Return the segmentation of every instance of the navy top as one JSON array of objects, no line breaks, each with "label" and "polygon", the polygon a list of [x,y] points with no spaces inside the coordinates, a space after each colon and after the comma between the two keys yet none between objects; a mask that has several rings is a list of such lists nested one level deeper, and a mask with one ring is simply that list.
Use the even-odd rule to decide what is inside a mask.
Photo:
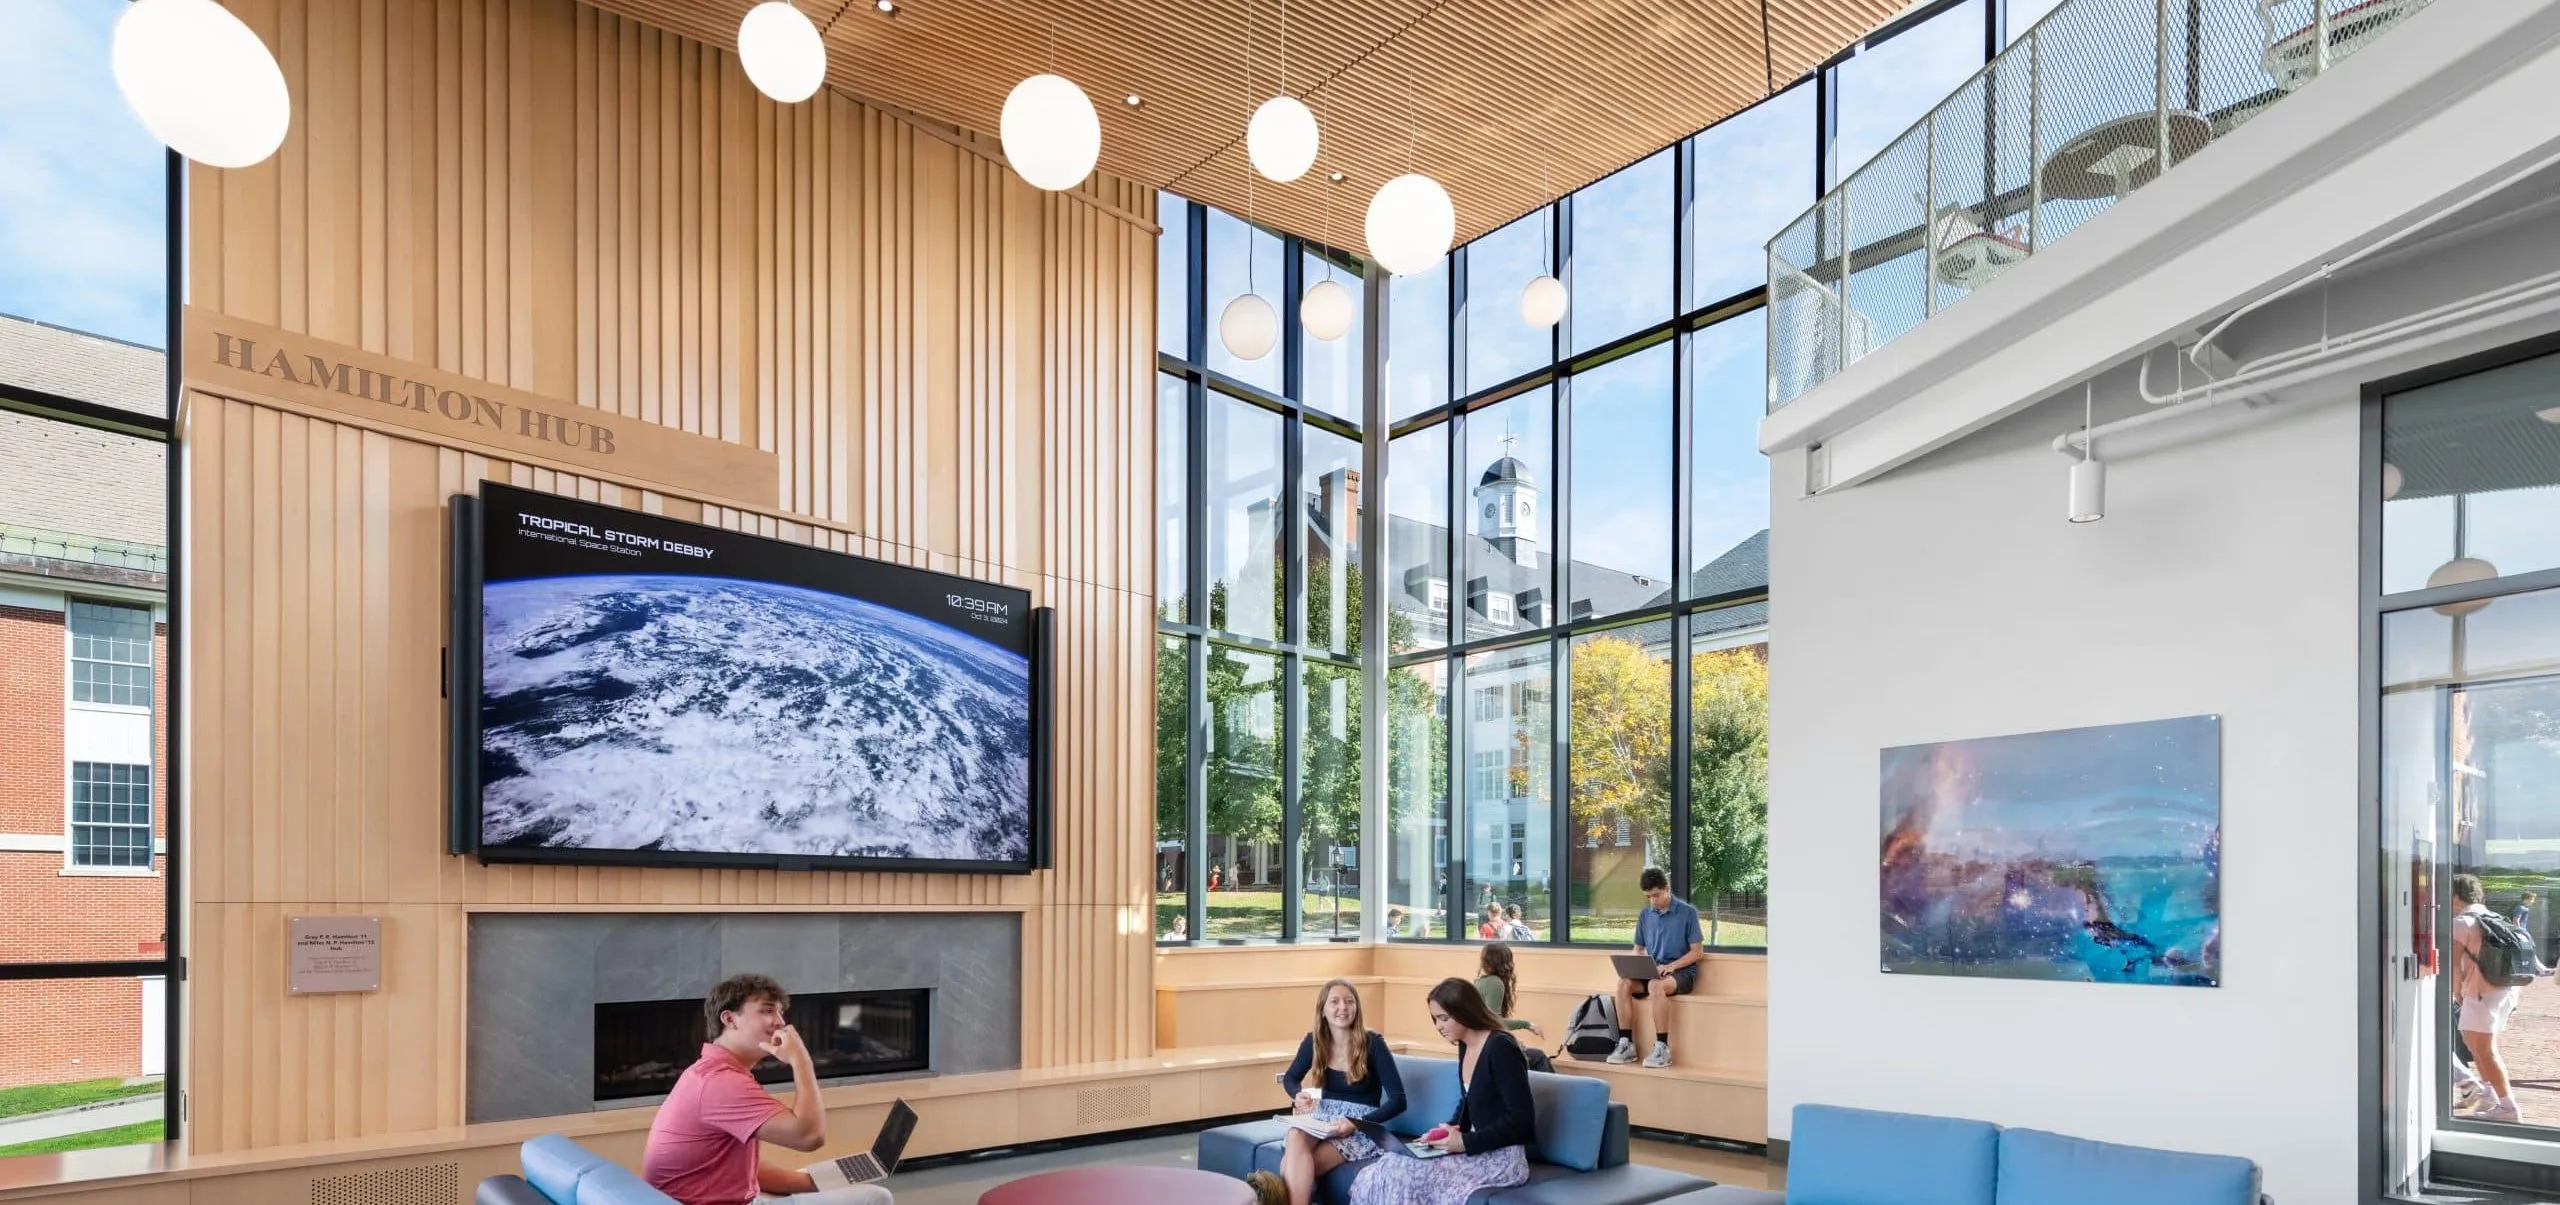
[{"label": "navy top", "polygon": [[[1374,1031],[1368,1035],[1367,1077],[1353,1082],[1342,1071],[1327,1067],[1322,1083],[1325,1099],[1372,1106],[1367,1119],[1381,1123],[1402,1113],[1406,1105],[1405,1092],[1395,1060],[1384,1038]],[[1283,1077],[1283,1085],[1293,1096],[1303,1084],[1315,1061],[1313,1034],[1306,1036]]]},{"label": "navy top", "polygon": [[[1489,1034],[1478,1056],[1472,1080],[1463,1082],[1460,1103],[1449,1124],[1462,1133],[1466,1154],[1486,1153],[1510,1146],[1526,1146],[1535,1141],[1535,1115],[1525,1058],[1518,1044],[1505,1031]],[[1463,1074],[1463,1051],[1459,1066]]]},{"label": "navy top", "polygon": [[1658,911],[1648,904],[1640,909],[1636,925],[1635,944],[1643,949],[1659,964],[1669,964],[1685,956],[1693,943],[1702,945],[1703,935],[1699,913],[1693,905],[1675,897],[1667,910]]}]

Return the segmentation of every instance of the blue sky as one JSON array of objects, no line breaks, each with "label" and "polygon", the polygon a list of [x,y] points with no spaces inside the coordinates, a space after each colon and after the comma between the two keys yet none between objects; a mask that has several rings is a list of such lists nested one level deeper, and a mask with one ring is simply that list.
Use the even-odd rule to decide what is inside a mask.
[{"label": "blue sky", "polygon": [[127,6],[120,0],[12,0],[8,35],[0,43],[0,173],[0,311],[152,346],[165,346],[165,174],[163,149],[132,116],[114,85],[108,51],[114,22]]}]

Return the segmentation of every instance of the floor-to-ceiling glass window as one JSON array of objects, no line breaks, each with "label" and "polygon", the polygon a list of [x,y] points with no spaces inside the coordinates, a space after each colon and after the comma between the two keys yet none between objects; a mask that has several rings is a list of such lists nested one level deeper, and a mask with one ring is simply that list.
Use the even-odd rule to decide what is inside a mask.
[{"label": "floor-to-ceiling glass window", "polygon": [[[1367,323],[1359,262],[1323,246],[1256,228],[1232,215],[1166,194],[1159,196],[1156,607],[1158,630],[1156,933],[1161,941],[1355,939],[1361,924],[1363,494],[1359,418],[1365,408]],[[1219,315],[1248,292],[1269,302],[1281,321],[1277,340],[1261,355],[1245,357],[1219,337]],[[1352,296],[1355,321],[1340,339],[1319,340],[1300,323],[1296,295],[1329,276]]]},{"label": "floor-to-ceiling glass window", "polygon": [[175,812],[176,593],[168,375],[177,164],[122,104],[109,70],[109,41],[123,0],[35,0],[12,8],[0,68],[0,338],[0,884],[0,1007],[21,1021],[22,1037],[0,1044],[0,1158],[160,1140],[176,1133]]},{"label": "floor-to-ceiling glass window", "polygon": [[[1159,936],[1275,939],[1355,930],[1362,686],[1379,691],[1384,762],[1383,931],[1404,939],[1528,932],[1534,940],[1620,942],[1631,937],[1642,869],[1661,865],[1704,917],[1711,946],[1765,947],[1768,478],[1756,431],[1767,404],[1765,241],[1834,182],[1956,88],[1999,44],[2010,4],[2031,21],[2034,0],[1936,0],[1737,115],[1481,236],[1425,272],[1386,280],[1360,327],[1386,330],[1377,375],[1387,470],[1382,547],[1358,545],[1362,344],[1313,342],[1283,301],[1326,272],[1354,280],[1353,261],[1165,196],[1160,254],[1159,697]],[[1218,341],[1219,310],[1249,289],[1274,300],[1286,326],[1270,356],[1244,362]],[[1379,576],[1387,663],[1357,674],[1362,571]],[[1521,288],[1543,274],[1566,282],[1571,303],[1561,324],[1541,328],[1522,314]]]},{"label": "floor-to-ceiling glass window", "polygon": [[2383,394],[2376,402],[2369,491],[2380,504],[2370,535],[2369,597],[2375,613],[2375,760],[2385,936],[2381,979],[2387,1187],[2398,1194],[2474,1181],[2530,1189],[2548,1173],[2534,1143],[2560,1138],[2560,998],[2534,972],[2560,957],[2550,896],[2560,889],[2560,424],[2560,354],[2540,354]]}]

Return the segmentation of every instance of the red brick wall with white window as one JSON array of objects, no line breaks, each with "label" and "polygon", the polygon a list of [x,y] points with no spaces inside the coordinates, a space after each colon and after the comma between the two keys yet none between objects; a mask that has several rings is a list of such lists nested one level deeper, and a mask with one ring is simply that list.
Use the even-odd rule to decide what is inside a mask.
[{"label": "red brick wall with white window", "polygon": [[[161,957],[166,917],[166,856],[153,859],[161,875],[66,875],[64,852],[0,849],[0,962],[124,961]],[[0,835],[68,836],[68,790],[63,729],[68,696],[68,639],[63,612],[0,606]],[[131,1075],[140,1071],[142,988],[137,979],[117,979],[0,983],[0,1016],[51,1016],[67,1023],[23,1029],[0,1047],[0,1085]],[[155,837],[166,837],[166,624],[155,626],[152,816]]]}]

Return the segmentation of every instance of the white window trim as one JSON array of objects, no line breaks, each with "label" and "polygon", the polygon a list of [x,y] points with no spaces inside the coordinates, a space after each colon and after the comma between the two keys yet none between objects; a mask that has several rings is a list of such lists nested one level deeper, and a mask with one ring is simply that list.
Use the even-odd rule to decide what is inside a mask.
[{"label": "white window trim", "polygon": [[[155,831],[151,838],[152,865],[139,867],[91,866],[75,864],[75,841],[73,761],[66,756],[63,771],[63,828],[58,847],[63,862],[58,874],[64,877],[116,877],[139,878],[157,877],[161,872],[158,862],[166,853],[166,840]],[[160,772],[156,764],[143,763],[150,775],[149,828],[156,829],[159,821]],[[136,763],[99,763],[113,765]]]},{"label": "white window trim", "polygon": [[1506,624],[1514,622],[1514,608],[1512,599],[1509,595],[1498,592],[1487,594],[1487,614],[1489,621]]}]

